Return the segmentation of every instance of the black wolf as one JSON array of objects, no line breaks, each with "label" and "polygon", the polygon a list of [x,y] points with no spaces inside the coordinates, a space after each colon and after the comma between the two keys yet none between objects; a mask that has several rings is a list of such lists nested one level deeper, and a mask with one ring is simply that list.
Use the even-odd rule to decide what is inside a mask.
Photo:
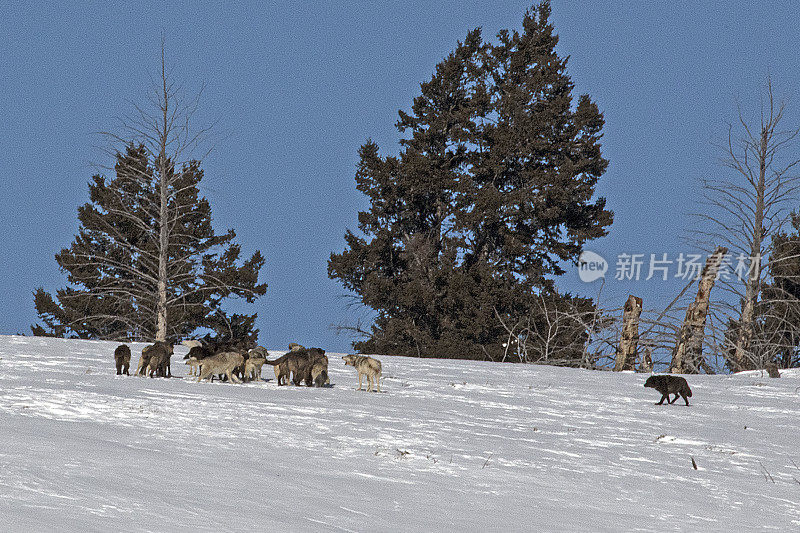
[{"label": "black wolf", "polygon": [[[654,388],[662,394],[662,399],[655,405],[662,405],[665,399],[671,404],[677,401],[678,397],[682,397],[686,403],[686,406],[689,406],[688,397],[692,397],[692,392],[685,378],[671,375],[656,375],[648,377],[643,387]],[[675,398],[670,401],[669,394],[675,394]]]}]

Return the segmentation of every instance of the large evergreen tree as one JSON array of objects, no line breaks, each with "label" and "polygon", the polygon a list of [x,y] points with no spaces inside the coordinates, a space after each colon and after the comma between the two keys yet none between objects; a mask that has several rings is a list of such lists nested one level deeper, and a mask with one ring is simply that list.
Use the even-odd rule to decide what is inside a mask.
[{"label": "large evergreen tree", "polygon": [[[55,299],[41,287],[34,292],[35,305],[44,325],[33,326],[34,334],[73,335],[83,338],[151,340],[158,338],[158,279],[159,233],[157,173],[144,147],[131,145],[124,152],[117,155],[116,176],[110,180],[101,175],[95,175],[89,185],[90,201],[78,209],[79,230],[73,243],[55,256],[59,266],[68,273],[68,286],[57,291]],[[222,235],[216,235],[211,224],[211,205],[199,194],[198,185],[204,175],[197,162],[192,160],[177,171],[170,165],[169,227],[167,274],[167,338],[184,338],[200,326],[225,332],[229,319],[222,308],[223,301],[230,296],[239,296],[250,302],[266,291],[266,284],[258,284],[258,272],[264,261],[259,252],[243,262],[239,261],[241,253],[233,229]]]},{"label": "large evergreen tree", "polygon": [[[773,235],[768,266],[769,275],[760,288],[761,297],[754,308],[753,334],[750,347],[749,365],[754,368],[764,368],[767,363],[774,362],[783,368],[800,366],[800,213],[791,213],[791,230]],[[729,327],[730,346],[735,346],[735,337],[740,322],[731,319]],[[729,364],[734,359],[730,353]]]},{"label": "large evergreen tree", "polygon": [[602,198],[592,201],[596,183],[607,167],[599,146],[603,119],[595,104],[584,94],[573,107],[572,84],[566,72],[566,59],[559,58],[554,49],[558,40],[549,21],[549,2],[542,2],[524,16],[522,32],[501,31],[496,44],[484,43],[479,30],[473,30],[437,68],[430,81],[423,84],[409,114],[401,111],[397,130],[409,133],[398,156],[381,157],[378,146],[370,141],[361,147],[356,184],[370,200],[370,211],[358,213],[361,237],[350,231],[345,234],[347,249],[329,260],[329,275],[357,294],[362,303],[378,313],[368,339],[355,345],[360,351],[441,357],[500,358],[505,337],[502,321],[529,315],[535,294],[545,292],[549,298],[559,298],[551,277],[564,273],[558,262],[576,260],[586,241],[604,235],[613,218]]},{"label": "large evergreen tree", "polygon": [[238,297],[251,303],[266,291],[266,284],[258,284],[258,273],[265,260],[257,250],[248,260],[240,260],[241,251],[233,230],[217,236],[212,226],[211,205],[198,191],[203,173],[198,159],[180,159],[191,152],[200,136],[189,128],[194,105],[185,106],[167,75],[162,54],[161,80],[151,99],[155,109],[137,107],[138,115],[123,125],[127,135],[111,135],[112,139],[125,143],[114,155],[113,177],[96,174],[89,184],[90,201],[78,209],[80,227],[73,244],[56,255],[57,264],[68,274],[68,286],[57,291],[55,298],[41,287],[34,292],[34,303],[43,324],[32,326],[34,334],[106,339],[179,340],[202,326],[228,335],[255,336],[253,326],[255,315],[226,315],[223,304],[227,298]]}]

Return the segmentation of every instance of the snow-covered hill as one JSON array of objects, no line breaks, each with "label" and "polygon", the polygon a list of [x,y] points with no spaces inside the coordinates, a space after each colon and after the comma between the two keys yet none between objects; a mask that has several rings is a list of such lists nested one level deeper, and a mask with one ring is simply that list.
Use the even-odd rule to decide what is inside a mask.
[{"label": "snow-covered hill", "polygon": [[[654,406],[660,394],[642,386],[645,376],[534,366],[384,357],[384,393],[356,392],[356,372],[330,353],[332,388],[278,387],[273,380],[242,385],[115,376],[112,355],[116,343],[0,336],[0,514],[3,531],[243,531],[800,531],[800,373],[786,370],[782,379],[770,379],[758,372],[727,376],[689,376],[694,393],[691,405]],[[177,347],[172,372],[181,377],[188,372],[181,360],[186,348]],[[142,345],[134,345],[134,366]],[[264,367],[264,377],[273,378],[271,367]]]}]

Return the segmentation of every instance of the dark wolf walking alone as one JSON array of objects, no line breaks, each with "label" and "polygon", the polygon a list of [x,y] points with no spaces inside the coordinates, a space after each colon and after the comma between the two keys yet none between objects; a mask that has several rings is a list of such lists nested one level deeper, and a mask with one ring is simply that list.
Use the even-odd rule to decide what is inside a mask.
[{"label": "dark wolf walking alone", "polygon": [[[671,375],[656,375],[648,377],[643,387],[654,388],[662,394],[662,399],[655,405],[662,405],[665,399],[669,404],[673,404],[679,397],[683,397],[684,401],[686,402],[686,406],[689,406],[688,397],[692,397],[692,392],[685,378]],[[670,401],[669,394],[675,394],[675,398]]]}]

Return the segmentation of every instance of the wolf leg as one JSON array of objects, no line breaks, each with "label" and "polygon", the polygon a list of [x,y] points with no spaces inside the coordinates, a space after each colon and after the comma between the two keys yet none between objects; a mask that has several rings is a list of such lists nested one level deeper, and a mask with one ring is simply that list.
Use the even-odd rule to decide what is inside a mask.
[{"label": "wolf leg", "polygon": [[668,395],[664,394],[659,402],[658,402],[654,405],[662,405],[665,399],[669,400],[668,399]]},{"label": "wolf leg", "polygon": [[677,393],[675,393],[675,398],[673,398],[670,402],[668,393],[667,398],[669,404],[672,404],[681,396]]}]

